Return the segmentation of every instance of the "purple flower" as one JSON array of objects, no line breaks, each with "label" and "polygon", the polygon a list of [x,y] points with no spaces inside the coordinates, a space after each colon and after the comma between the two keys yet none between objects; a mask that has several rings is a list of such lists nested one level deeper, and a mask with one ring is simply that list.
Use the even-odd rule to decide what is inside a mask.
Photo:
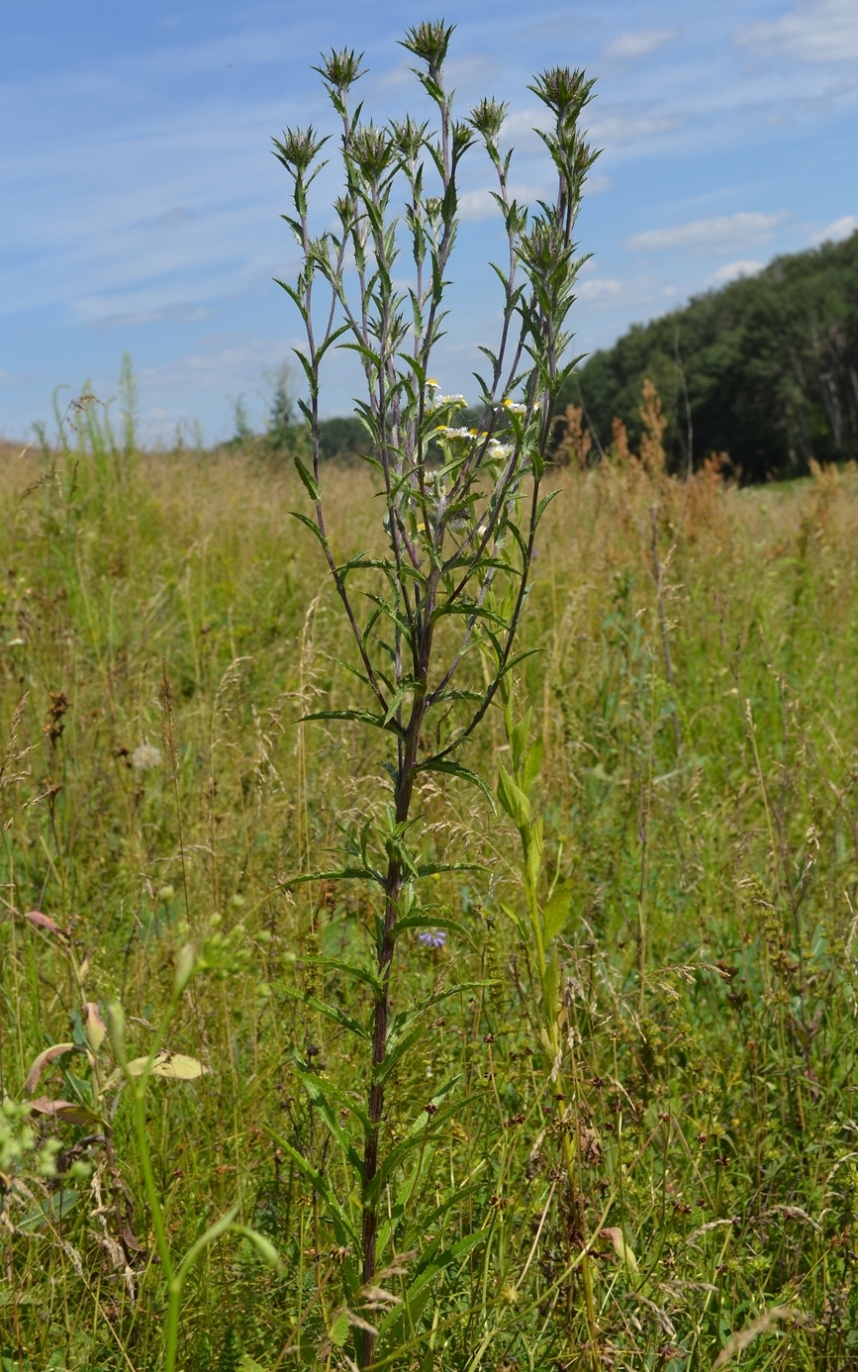
[{"label": "purple flower", "polygon": [[429,929],[420,932],[418,935],[418,941],[428,948],[438,949],[444,947],[446,943],[446,931],[439,929]]}]

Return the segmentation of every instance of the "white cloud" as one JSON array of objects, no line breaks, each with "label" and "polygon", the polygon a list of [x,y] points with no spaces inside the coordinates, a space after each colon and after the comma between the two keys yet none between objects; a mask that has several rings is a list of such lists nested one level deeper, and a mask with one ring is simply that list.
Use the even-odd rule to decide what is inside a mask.
[{"label": "white cloud", "polygon": [[[501,212],[489,188],[480,188],[463,192],[458,197],[458,210],[460,218],[464,221],[478,221],[494,217],[502,224]],[[545,200],[553,192],[546,185],[510,183],[509,190],[510,198],[526,206],[531,205],[541,199]]]},{"label": "white cloud", "polygon": [[724,285],[736,279],[754,275],[762,269],[764,264],[754,259],[744,259],[725,264],[716,270],[709,279],[710,284],[717,286]]},{"label": "white cloud", "polygon": [[824,242],[836,242],[847,238],[858,229],[858,217],[851,215],[844,215],[811,235],[809,242],[815,246]]},{"label": "white cloud", "polygon": [[488,188],[481,188],[461,193],[458,197],[458,211],[462,221],[479,221],[490,217],[495,214],[499,214],[498,206],[493,198],[492,193]]},{"label": "white cloud", "polygon": [[592,174],[587,177],[585,184],[585,196],[597,195],[605,192],[612,186],[612,181],[610,177],[606,175],[594,175]]},{"label": "white cloud", "polygon": [[748,245],[768,242],[772,238],[774,228],[786,219],[786,212],[767,214],[756,212],[740,212],[732,215],[701,219],[668,228],[649,230],[633,235],[626,240],[627,246],[638,251],[685,249],[703,251],[730,252]]},{"label": "white cloud", "polygon": [[678,37],[681,31],[677,28],[660,28],[627,32],[620,35],[603,49],[603,56],[612,59],[632,59],[649,55]]},{"label": "white cloud", "polygon": [[616,298],[622,290],[622,284],[619,280],[611,278],[592,278],[582,281],[576,292],[578,299],[590,302],[597,302]]},{"label": "white cloud", "polygon": [[809,64],[858,60],[858,5],[855,0],[805,0],[773,21],[764,21],[736,26],[735,42],[767,57],[789,57]]},{"label": "white cloud", "polygon": [[286,339],[273,343],[269,337],[252,336],[205,339],[201,350],[158,366],[140,369],[138,377],[141,387],[159,389],[167,383],[173,390],[194,391],[213,388],[219,391],[237,393],[260,375],[263,367],[271,365],[272,357],[279,358],[288,354],[290,347]]},{"label": "white cloud", "polygon": [[648,116],[627,112],[618,111],[613,113],[596,114],[589,123],[588,140],[595,146],[608,151],[644,140],[648,141],[679,129],[686,121],[685,114],[675,113]]}]

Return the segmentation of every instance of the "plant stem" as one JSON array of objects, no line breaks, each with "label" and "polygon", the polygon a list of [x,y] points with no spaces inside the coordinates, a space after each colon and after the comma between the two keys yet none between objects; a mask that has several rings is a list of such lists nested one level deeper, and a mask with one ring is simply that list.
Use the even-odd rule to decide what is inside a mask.
[{"label": "plant stem", "polygon": [[[376,996],[373,1013],[372,1073],[368,1103],[369,1128],[366,1137],[363,1162],[362,1277],[365,1286],[373,1280],[376,1269],[379,1197],[375,1182],[378,1169],[379,1139],[385,1096],[383,1081],[379,1079],[386,1060],[390,1000],[389,989],[395,941],[395,929],[403,880],[402,860],[393,850],[389,856],[385,884],[384,919],[377,964],[380,989]],[[395,819],[397,825],[407,824],[412,800],[421,725],[425,711],[425,696],[418,693],[414,702],[401,756],[396,798]],[[369,1367],[373,1360],[376,1335],[365,1328],[361,1334],[360,1365]]]}]

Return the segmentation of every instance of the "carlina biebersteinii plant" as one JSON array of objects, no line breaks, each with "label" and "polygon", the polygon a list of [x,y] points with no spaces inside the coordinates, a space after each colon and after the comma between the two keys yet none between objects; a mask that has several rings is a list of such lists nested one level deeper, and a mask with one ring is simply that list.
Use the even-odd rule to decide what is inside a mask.
[{"label": "carlina biebersteinii plant", "polygon": [[[352,50],[332,51],[317,68],[339,122],[343,188],[334,205],[338,227],[317,233],[312,226],[310,193],[327,139],[310,127],[286,130],[273,148],[291,179],[293,210],[286,216],[303,256],[296,279],[281,284],[303,320],[307,345],[298,351],[309,394],[301,406],[312,437],[312,468],[295,459],[313,511],[297,515],[318,539],[357,648],[361,701],[352,709],[316,713],[373,727],[389,740],[392,799],[375,833],[365,832],[355,862],[332,877],[364,879],[380,889],[374,955],[367,967],[337,963],[338,976],[352,976],[372,999],[367,1028],[305,992],[292,991],[362,1040],[367,1059],[367,1100],[358,1141],[347,1136],[309,1063],[296,1064],[307,1090],[343,1153],[359,1202],[360,1225],[353,1223],[350,1203],[294,1149],[293,1161],[325,1201],[340,1245],[360,1258],[343,1261],[344,1305],[337,1330],[340,1347],[350,1320],[360,1366],[372,1364],[390,1314],[377,1327],[353,1311],[372,1308],[367,1294],[393,1256],[393,1215],[416,1183],[396,1187],[409,1146],[429,1165],[425,1126],[393,1145],[384,1135],[385,1094],[396,1064],[419,1040],[421,1014],[439,998],[406,1012],[390,1012],[397,940],[403,930],[437,926],[416,909],[415,886],[440,868],[420,863],[414,853],[413,795],[421,773],[440,773],[488,788],[458,759],[512,669],[538,525],[550,497],[542,494],[553,405],[570,368],[568,319],[581,262],[573,236],[585,178],[595,158],[578,129],[593,86],[581,71],[560,67],[544,71],[529,88],[547,110],[546,127],[538,131],[553,165],[555,197],[529,209],[511,197],[511,153],[499,150],[506,106],[486,97],[463,120],[455,117],[443,70],[453,28],[439,21],[410,28],[401,43],[416,61],[415,74],[435,107],[434,128],[409,117],[377,126],[352,104],[352,89],[362,75],[361,57]],[[476,378],[481,421],[474,427],[455,422],[466,403],[460,394],[444,394],[432,377],[432,358],[442,332],[451,259],[457,235],[460,170],[473,148],[487,154],[497,183],[493,196],[506,233],[505,262],[493,267],[501,287],[502,320],[495,349],[480,346],[487,365]],[[334,346],[353,349],[362,366],[366,398],[356,402],[379,487],[385,552],[338,561],[330,541],[320,460],[319,403],[325,357]]]}]

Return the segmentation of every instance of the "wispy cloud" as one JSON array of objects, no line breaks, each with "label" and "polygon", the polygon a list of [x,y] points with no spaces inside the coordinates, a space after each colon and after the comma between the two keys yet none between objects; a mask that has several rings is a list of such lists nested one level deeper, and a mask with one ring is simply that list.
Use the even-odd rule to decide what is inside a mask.
[{"label": "wispy cloud", "polygon": [[849,237],[858,229],[858,218],[854,215],[845,215],[835,220],[823,228],[813,233],[808,240],[813,246],[826,242],[837,242]]},{"label": "wispy cloud", "polygon": [[626,32],[620,35],[603,49],[603,56],[610,59],[633,59],[649,55],[680,36],[681,30],[677,28],[656,28]]},{"label": "wispy cloud", "polygon": [[631,249],[638,251],[680,250],[730,252],[745,246],[771,241],[773,230],[787,218],[786,212],[767,214],[756,212],[740,212],[735,214],[701,219],[666,228],[649,230],[632,235],[625,241]]},{"label": "wispy cloud", "polygon": [[716,270],[709,279],[710,285],[721,286],[740,278],[754,275],[763,269],[764,264],[754,259],[743,259],[725,264]]},{"label": "wispy cloud", "polygon": [[643,142],[649,142],[653,139],[675,131],[685,123],[685,115],[679,112],[649,115],[622,110],[608,111],[596,113],[590,122],[589,137],[595,145],[608,151]]},{"label": "wispy cloud", "polygon": [[853,61],[858,57],[858,5],[855,0],[806,0],[775,20],[739,25],[734,33],[737,44],[769,57],[785,57],[807,63],[821,63]]},{"label": "wispy cloud", "polygon": [[578,299],[590,302],[598,302],[610,299],[616,299],[620,294],[623,288],[622,282],[614,278],[590,278],[581,282],[576,291]]},{"label": "wispy cloud", "polygon": [[[458,197],[458,212],[462,220],[473,222],[495,217],[500,220],[501,212],[490,188],[478,188],[460,193]],[[527,185],[510,183],[510,197],[526,205],[547,197],[550,193],[549,187],[545,184],[540,185],[534,184]]]}]

